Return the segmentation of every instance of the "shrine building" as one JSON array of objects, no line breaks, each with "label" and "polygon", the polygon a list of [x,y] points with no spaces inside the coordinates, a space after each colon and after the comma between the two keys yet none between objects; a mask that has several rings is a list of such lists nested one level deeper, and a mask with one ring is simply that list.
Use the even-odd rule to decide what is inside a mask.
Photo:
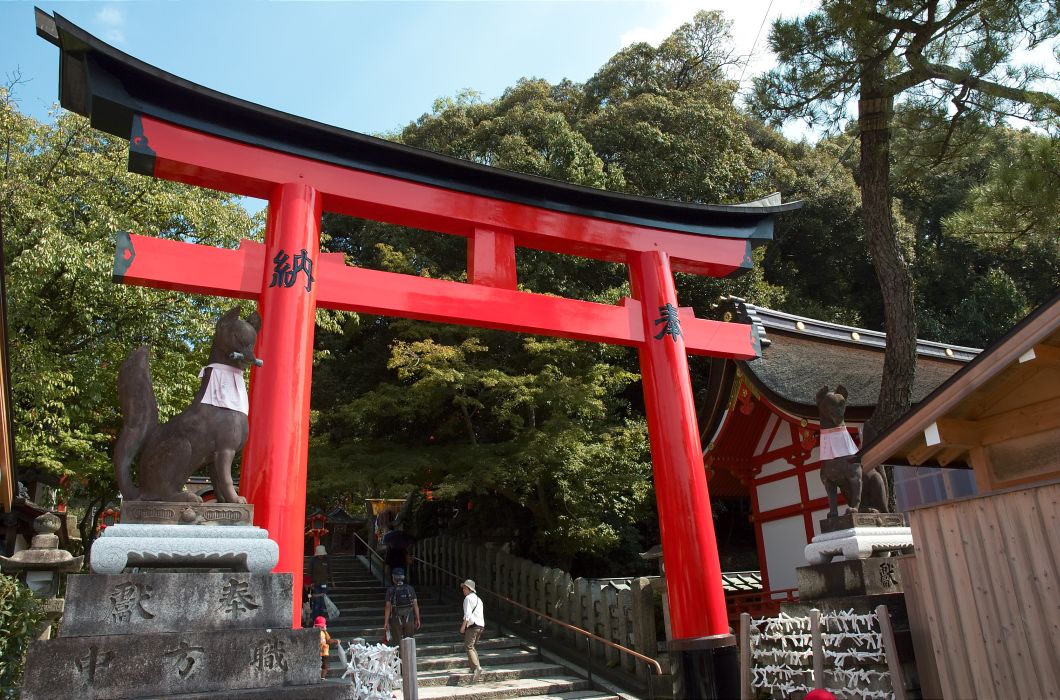
[{"label": "shrine building", "polygon": [[[842,385],[849,390],[846,423],[856,443],[861,444],[860,429],[874,409],[881,383],[886,337],[884,333],[830,323],[755,306],[737,297],[723,297],[712,309],[717,319],[754,324],[763,340],[761,357],[751,360],[709,359],[709,382],[697,405],[711,497],[725,501],[749,500],[765,602],[793,599],[796,595],[795,568],[806,564],[803,547],[819,532],[819,521],[827,514],[827,496],[819,475],[818,441],[820,428],[815,396],[820,387]],[[897,509],[975,493],[975,481],[969,469],[895,467]],[[918,340],[916,374],[911,396],[915,405],[979,354],[978,349]]]}]

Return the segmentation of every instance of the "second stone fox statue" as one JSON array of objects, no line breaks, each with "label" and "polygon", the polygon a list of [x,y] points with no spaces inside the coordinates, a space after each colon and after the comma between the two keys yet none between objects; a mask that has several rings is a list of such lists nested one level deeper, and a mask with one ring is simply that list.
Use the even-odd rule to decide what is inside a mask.
[{"label": "second stone fox statue", "polygon": [[[157,405],[149,365],[149,346],[143,346],[132,352],[118,372],[118,390],[124,424],[115,447],[113,460],[118,484],[124,500],[200,502],[201,498],[182,489],[188,478],[207,462],[217,502],[245,503],[246,499],[236,494],[231,475],[232,460],[245,444],[248,433],[247,403],[243,371],[250,366],[263,364],[252,352],[262,322],[256,311],[244,320],[239,305],[221,316],[217,323],[207,367],[202,371],[200,387],[191,405],[165,424],[159,425]],[[132,464],[139,453],[138,488],[132,481]]]}]

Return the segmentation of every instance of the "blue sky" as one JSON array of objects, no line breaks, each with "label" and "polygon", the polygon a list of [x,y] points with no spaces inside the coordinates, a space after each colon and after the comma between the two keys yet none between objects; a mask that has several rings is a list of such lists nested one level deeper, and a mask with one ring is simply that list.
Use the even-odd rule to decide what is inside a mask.
[{"label": "blue sky", "polygon": [[[656,43],[700,9],[723,9],[733,22],[736,50],[749,55],[764,17],[806,12],[816,3],[812,0],[745,0],[739,3],[706,0],[596,1],[300,2],[201,1],[161,2],[37,2],[44,11],[58,13],[129,54],[196,83],[264,105],[370,135],[396,130],[430,110],[435,99],[470,89],[492,99],[521,77],[585,81],[617,50],[639,39]],[[7,83],[18,73],[24,82],[15,89],[21,110],[43,121],[57,98],[58,50],[34,34],[33,2],[0,0],[0,81]],[[767,22],[758,39],[749,75],[772,62],[766,50]]]}]

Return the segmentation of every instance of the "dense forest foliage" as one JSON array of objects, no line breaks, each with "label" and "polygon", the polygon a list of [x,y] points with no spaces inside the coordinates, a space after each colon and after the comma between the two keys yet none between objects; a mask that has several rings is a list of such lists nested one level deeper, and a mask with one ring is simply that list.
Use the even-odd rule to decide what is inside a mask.
[{"label": "dense forest foliage", "polygon": [[[421,493],[411,525],[421,535],[438,529],[510,543],[516,553],[581,574],[629,573],[644,564],[635,555],[657,542],[651,468],[636,355],[626,348],[353,314],[318,314],[308,497],[311,505],[342,505],[359,513],[363,498]],[[857,129],[839,129],[813,143],[792,141],[746,108],[725,69],[732,60],[726,19],[718,13],[702,13],[656,47],[639,43],[621,50],[584,83],[522,79],[494,100],[468,92],[435,102],[430,112],[386,138],[483,164],[613,190],[691,202],[737,203],[778,191],[806,206],[779,219],[775,242],[757,250],[755,271],[730,281],[679,275],[680,300],[703,317],[719,294],[736,294],[764,306],[836,322],[883,328],[884,306],[866,250],[858,176]],[[262,229],[230,196],[127,173],[127,144],[95,131],[80,117],[64,114],[43,125],[21,114],[11,92],[0,99],[4,165],[0,194],[18,466],[70,475],[66,495],[84,509],[86,532],[99,506],[116,493],[108,459],[120,423],[114,382],[117,366],[141,342],[154,345],[153,368],[160,409],[170,415],[191,400],[216,313],[232,302],[112,284],[113,232],[128,230],[228,247]],[[921,337],[962,345],[985,346],[1060,288],[1060,145],[1047,130],[1023,130],[973,109],[954,120],[945,105],[914,101],[895,104],[891,137],[892,212],[897,241],[910,268]],[[325,214],[323,246],[359,266],[451,280],[466,280],[466,241],[461,238]],[[610,303],[630,294],[622,266],[520,249],[517,260],[520,289]],[[693,362],[693,387],[705,386],[705,363]],[[733,506],[718,503],[720,518]]]}]

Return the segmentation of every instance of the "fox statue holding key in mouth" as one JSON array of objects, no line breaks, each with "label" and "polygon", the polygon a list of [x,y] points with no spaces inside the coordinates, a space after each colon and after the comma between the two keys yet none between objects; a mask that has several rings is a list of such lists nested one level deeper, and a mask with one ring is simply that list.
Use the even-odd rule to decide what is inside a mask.
[{"label": "fox statue holding key in mouth", "polygon": [[[130,354],[118,373],[118,391],[124,424],[116,444],[113,460],[118,484],[124,500],[169,501],[201,501],[200,496],[182,490],[188,478],[204,464],[209,463],[210,476],[218,502],[245,503],[246,499],[236,494],[231,473],[233,459],[245,444],[248,433],[248,403],[243,371],[252,365],[261,366],[262,361],[254,356],[253,349],[262,322],[256,311],[246,319],[241,318],[241,307],[237,306],[218,319],[207,365],[200,374],[200,387],[191,405],[164,425],[159,425],[157,400],[154,393],[149,363],[149,346],[142,346]],[[133,482],[131,464],[139,453],[138,488]]]}]

